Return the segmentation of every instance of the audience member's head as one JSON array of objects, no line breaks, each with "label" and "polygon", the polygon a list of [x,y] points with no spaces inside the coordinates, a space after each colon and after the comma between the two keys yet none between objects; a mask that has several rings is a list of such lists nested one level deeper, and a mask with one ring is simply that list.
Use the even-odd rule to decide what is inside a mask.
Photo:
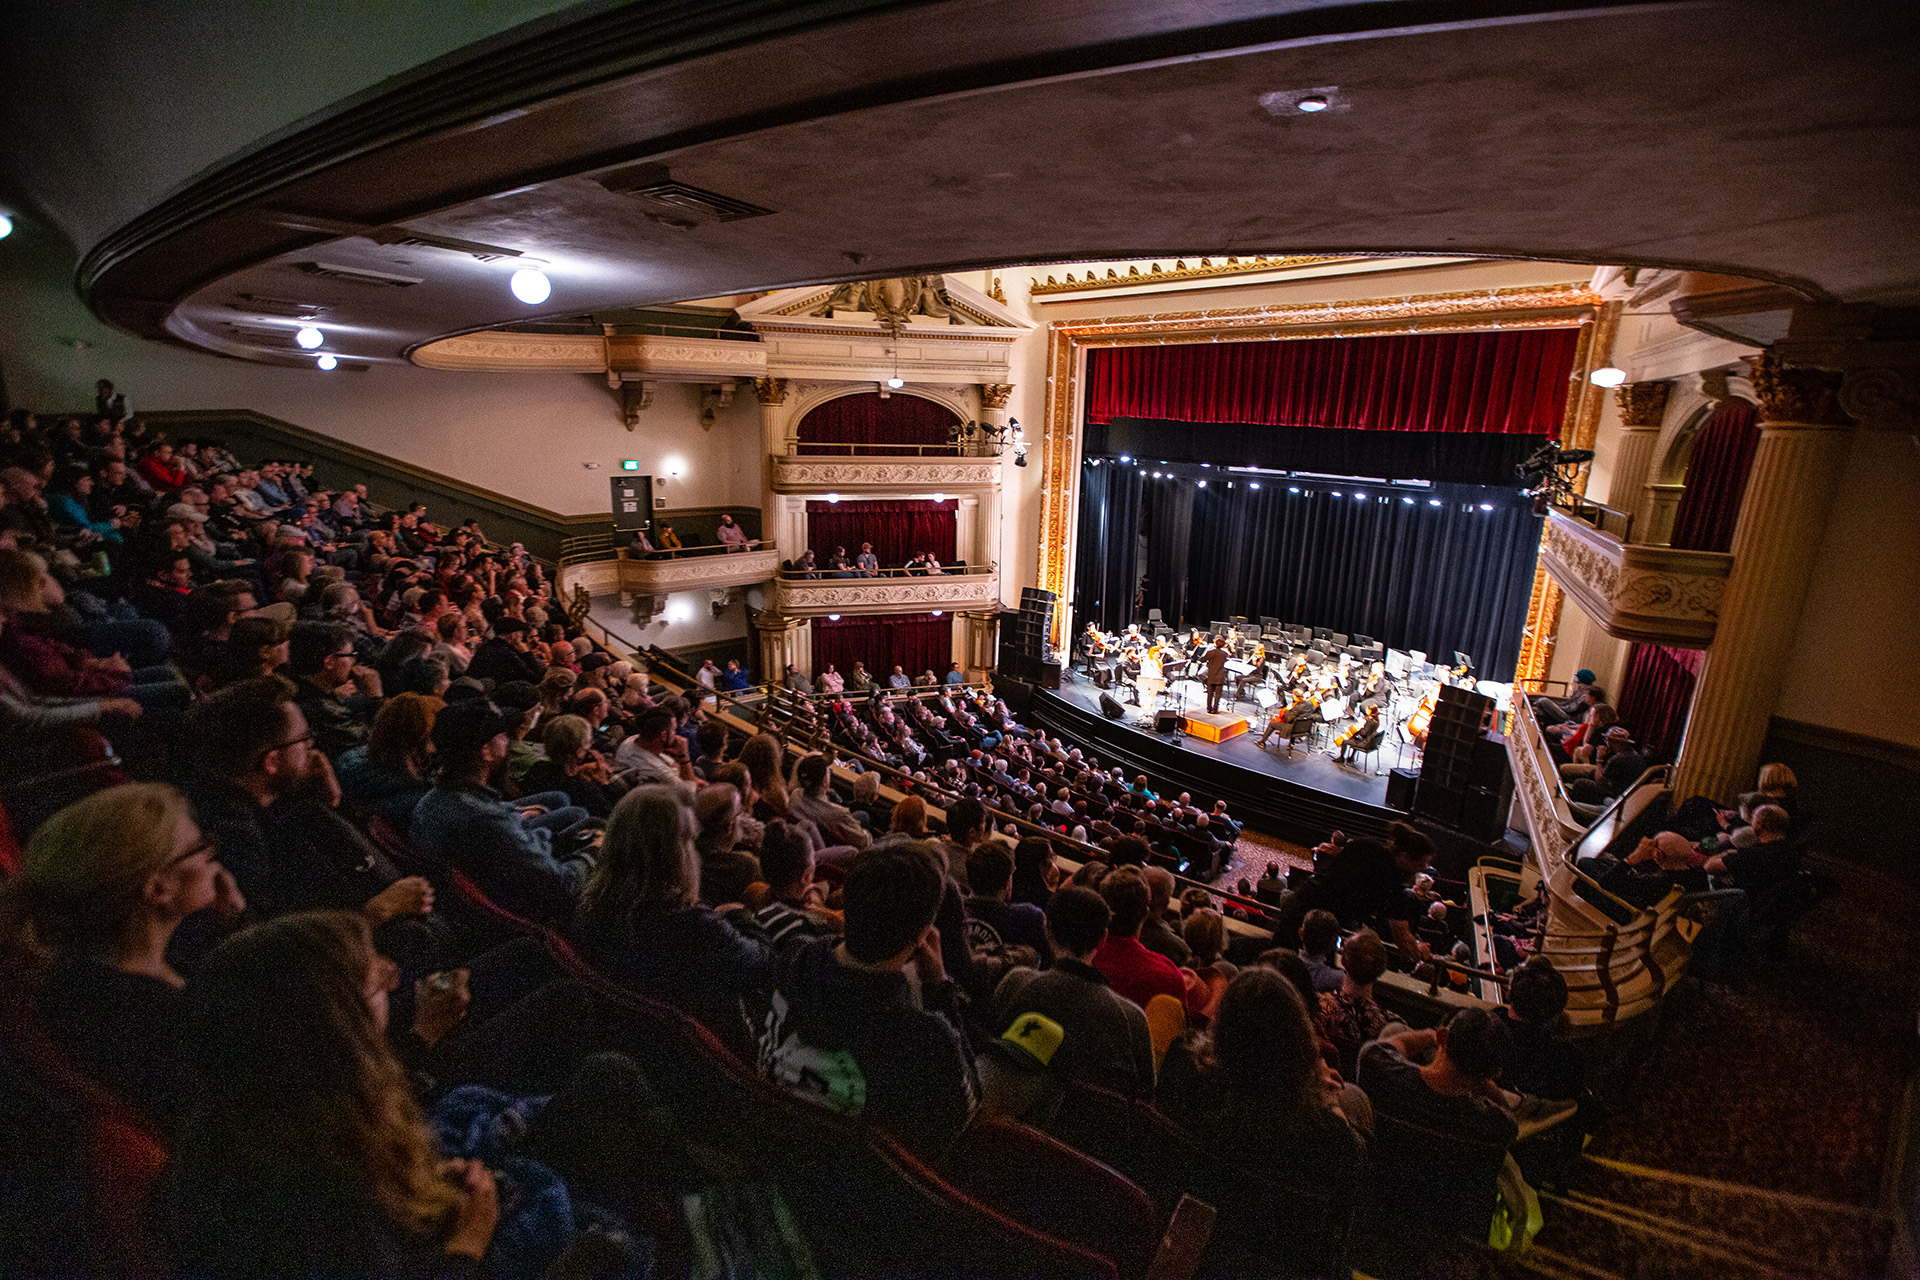
[{"label": "audience member's head", "polygon": [[1387,971],[1389,958],[1387,947],[1380,937],[1371,929],[1362,929],[1346,941],[1341,949],[1342,966],[1351,982],[1358,988],[1367,989]]},{"label": "audience member's head", "polygon": [[1413,877],[1427,871],[1434,854],[1434,846],[1431,839],[1407,823],[1395,822],[1388,827],[1388,841],[1395,867],[1410,882]]},{"label": "audience member's head", "polygon": [[997,841],[986,841],[968,852],[965,869],[969,888],[974,897],[991,899],[1004,899],[1010,889],[1014,868],[1013,856],[1004,844]]},{"label": "audience member's head", "polygon": [[1127,866],[1117,868],[1104,878],[1099,891],[1114,914],[1109,927],[1112,935],[1119,938],[1136,937],[1149,915],[1151,896],[1146,880],[1136,867]]},{"label": "audience member's head", "polygon": [[1475,1007],[1459,1010],[1439,1030],[1439,1053],[1466,1077],[1489,1081],[1497,1078],[1504,1067],[1511,1051],[1512,1034],[1505,1022],[1489,1010]]},{"label": "audience member's head", "polygon": [[1226,948],[1227,940],[1224,917],[1216,910],[1203,906],[1188,914],[1182,925],[1181,936],[1192,954],[1194,966],[1203,967],[1212,964],[1220,959]]},{"label": "audience member's head", "polygon": [[397,773],[416,778],[424,777],[432,747],[432,727],[440,705],[437,700],[417,693],[401,693],[386,700],[375,715],[368,735],[367,752],[370,759]]},{"label": "audience member's head", "polygon": [[963,797],[947,807],[946,814],[948,839],[963,849],[969,849],[987,834],[987,817],[985,807],[977,800],[970,797]]},{"label": "audience member's head", "polygon": [[1045,907],[1046,932],[1058,953],[1085,961],[1107,936],[1113,912],[1100,893],[1085,887],[1069,885],[1054,893]]},{"label": "audience member's head", "polygon": [[1315,909],[1307,913],[1301,926],[1301,951],[1303,955],[1324,959],[1330,958],[1339,933],[1339,920],[1333,913],[1322,909]]},{"label": "audience member's head", "polygon": [[812,847],[804,832],[795,824],[776,818],[766,824],[758,857],[762,874],[774,898],[789,902],[801,899],[813,882],[815,862]]},{"label": "audience member's head", "polygon": [[1109,860],[1115,867],[1138,867],[1145,866],[1151,858],[1151,847],[1145,839],[1138,836],[1130,835],[1115,839],[1109,847]]},{"label": "audience member's head", "polygon": [[1265,966],[1251,966],[1235,976],[1219,1000],[1201,1060],[1230,1092],[1290,1117],[1321,1105],[1319,1048],[1307,1005],[1294,982]]},{"label": "audience member's head", "polygon": [[355,655],[352,633],[346,625],[338,622],[300,621],[293,625],[289,638],[288,669],[293,675],[311,680],[326,690],[345,684],[350,678]]},{"label": "audience member's head", "polygon": [[1508,992],[1508,1004],[1516,1021],[1539,1026],[1551,1024],[1567,1006],[1569,996],[1566,982],[1547,957],[1535,955],[1514,970]]},{"label": "audience member's head", "polygon": [[848,866],[843,891],[845,929],[842,945],[853,960],[866,965],[903,967],[931,930],[945,887],[937,853],[922,841],[872,847],[855,857]]},{"label": "audience member's head", "polygon": [[642,914],[676,910],[694,905],[700,898],[700,864],[695,845],[696,825],[694,814],[675,787],[661,785],[637,787],[616,804],[607,823],[599,857],[581,895],[582,911],[626,919]]}]

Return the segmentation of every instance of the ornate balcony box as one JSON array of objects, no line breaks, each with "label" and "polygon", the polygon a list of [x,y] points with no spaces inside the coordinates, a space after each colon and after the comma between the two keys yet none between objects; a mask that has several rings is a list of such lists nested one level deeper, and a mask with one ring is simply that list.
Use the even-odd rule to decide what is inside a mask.
[{"label": "ornate balcony box", "polygon": [[1622,639],[1704,649],[1712,642],[1719,604],[1733,558],[1730,554],[1618,542],[1616,538],[1556,509],[1550,511],[1540,560],[1551,576],[1608,634]]},{"label": "ornate balcony box", "polygon": [[939,492],[973,492],[996,489],[1002,481],[1003,459],[998,457],[930,456],[895,456],[875,457],[845,456],[778,456],[773,459],[773,490],[782,493],[807,493],[836,492],[842,494],[928,490]]},{"label": "ornate balcony box", "polygon": [[749,585],[764,582],[775,577],[781,557],[777,549],[766,547],[735,553],[718,553],[649,560],[627,558],[624,550],[616,560],[604,563],[614,565],[615,581],[622,596],[637,595],[661,596],[689,590]]},{"label": "ornate balcony box", "polygon": [[865,615],[919,613],[933,611],[998,610],[1000,606],[997,570],[979,573],[947,574],[931,577],[899,577],[805,580],[782,578],[775,582],[771,611],[791,616],[823,616],[831,613]]}]

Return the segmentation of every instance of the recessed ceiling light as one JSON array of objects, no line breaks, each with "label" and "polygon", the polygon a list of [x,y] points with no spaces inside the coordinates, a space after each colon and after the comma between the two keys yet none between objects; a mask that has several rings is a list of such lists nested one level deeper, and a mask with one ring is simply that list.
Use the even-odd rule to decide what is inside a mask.
[{"label": "recessed ceiling light", "polygon": [[1590,381],[1595,385],[1605,388],[1615,387],[1624,383],[1627,376],[1625,371],[1616,367],[1609,366],[1594,370],[1590,374]]},{"label": "recessed ceiling light", "polygon": [[329,353],[324,353],[317,358],[316,365],[322,371],[331,371],[336,368],[338,362],[335,356]]},{"label": "recessed ceiling light", "polygon": [[1428,505],[1432,507],[1438,507],[1442,505],[1442,500],[1435,498],[1428,500]]},{"label": "recessed ceiling light", "polygon": [[0,239],[3,239],[12,233],[14,226],[12,219],[8,216],[4,214],[0,214]]},{"label": "recessed ceiling light", "polygon": [[324,335],[318,328],[311,326],[304,326],[295,333],[295,341],[302,348],[311,350],[320,347],[325,341]]},{"label": "recessed ceiling light", "polygon": [[523,268],[514,272],[510,279],[510,290],[520,302],[530,305],[536,305],[546,302],[551,294],[551,282],[544,272],[533,268]]},{"label": "recessed ceiling light", "polygon": [[1325,111],[1330,104],[1324,95],[1314,94],[1302,98],[1295,104],[1297,111],[1310,114]]}]

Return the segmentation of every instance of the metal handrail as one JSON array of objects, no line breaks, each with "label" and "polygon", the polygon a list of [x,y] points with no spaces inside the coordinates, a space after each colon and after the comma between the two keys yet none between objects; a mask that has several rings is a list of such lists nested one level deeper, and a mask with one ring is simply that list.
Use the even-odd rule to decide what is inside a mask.
[{"label": "metal handrail", "polygon": [[785,458],[848,456],[899,457],[1001,457],[1002,450],[970,441],[920,445],[900,443],[869,444],[849,442],[811,441],[788,437]]},{"label": "metal handrail", "polygon": [[[1569,494],[1554,503],[1555,509],[1596,529],[1614,536],[1623,544],[1630,542],[1634,517],[1633,513],[1590,500],[1579,494]],[[1611,525],[1610,517],[1620,525],[1617,530]]]},{"label": "metal handrail", "polygon": [[923,570],[909,570],[904,567],[885,567],[876,571],[832,570],[821,567],[806,572],[784,568],[780,569],[777,576],[784,581],[843,581],[895,577],[918,578],[972,578],[989,576],[997,572],[997,561],[988,561],[982,568],[966,562],[963,571],[955,572],[953,566],[944,566],[937,575]]}]

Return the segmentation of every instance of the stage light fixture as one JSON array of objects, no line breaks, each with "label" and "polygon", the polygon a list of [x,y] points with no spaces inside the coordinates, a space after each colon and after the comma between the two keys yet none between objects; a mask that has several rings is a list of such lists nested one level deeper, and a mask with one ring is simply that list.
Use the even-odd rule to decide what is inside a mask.
[{"label": "stage light fixture", "polygon": [[1152,473],[1152,478],[1156,479],[1160,479],[1163,473],[1156,471]]},{"label": "stage light fixture", "polygon": [[544,272],[533,268],[523,268],[514,272],[510,279],[510,290],[515,298],[526,305],[536,305],[546,302],[551,294],[551,282]]},{"label": "stage light fixture", "polygon": [[1297,486],[1289,486],[1289,494],[1299,494],[1302,490]]},{"label": "stage light fixture", "polygon": [[1357,492],[1352,495],[1356,500],[1363,500],[1367,497],[1365,493]]},{"label": "stage light fixture", "polygon": [[1197,487],[1202,488],[1207,488],[1207,481],[1203,479],[1197,482]]},{"label": "stage light fixture", "polygon": [[331,353],[323,353],[317,359],[316,364],[318,369],[322,371],[331,371],[337,367],[338,360]]},{"label": "stage light fixture", "polygon": [[1442,500],[1435,498],[1433,499],[1429,499],[1428,504],[1433,507],[1440,507],[1442,504]]},{"label": "stage light fixture", "polygon": [[1330,495],[1334,498],[1340,498],[1344,496],[1341,491],[1332,491]]},{"label": "stage light fixture", "polygon": [[0,239],[4,239],[13,232],[14,226],[12,219],[8,216],[4,214],[0,214]]},{"label": "stage light fixture", "polygon": [[1594,385],[1606,388],[1616,387],[1624,383],[1627,376],[1625,371],[1616,367],[1606,366],[1592,371],[1589,376],[1590,380]]},{"label": "stage light fixture", "polygon": [[1131,463],[1132,459],[1129,455],[1121,455],[1118,460],[1122,463]]},{"label": "stage light fixture", "polygon": [[325,340],[324,334],[317,328],[309,325],[303,327],[296,331],[295,338],[296,343],[303,349],[311,350],[322,346]]},{"label": "stage light fixture", "polygon": [[1255,481],[1250,483],[1250,488],[1257,491],[1261,487],[1259,482]]},{"label": "stage light fixture", "polygon": [[1490,503],[1479,503],[1480,510],[1486,512],[1490,512],[1494,510],[1494,505]]},{"label": "stage light fixture", "polygon": [[1403,496],[1401,500],[1406,505],[1415,505],[1415,500],[1411,497]]}]

